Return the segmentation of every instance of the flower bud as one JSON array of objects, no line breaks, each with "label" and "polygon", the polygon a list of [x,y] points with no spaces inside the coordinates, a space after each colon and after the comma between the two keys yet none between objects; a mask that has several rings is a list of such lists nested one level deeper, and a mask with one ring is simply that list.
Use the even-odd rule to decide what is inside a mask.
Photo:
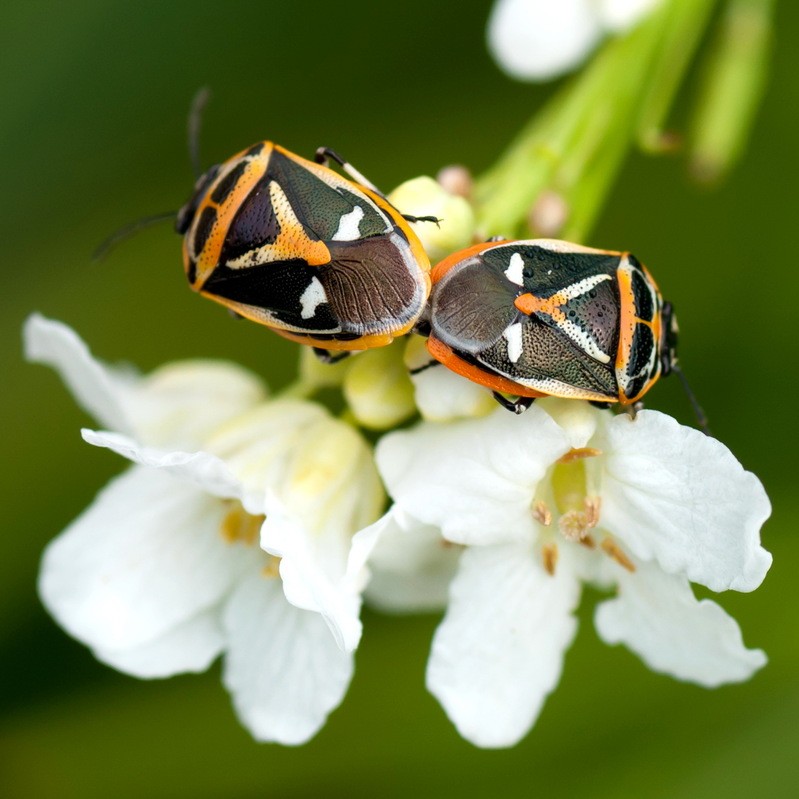
[{"label": "flower bud", "polygon": [[433,216],[439,219],[439,223],[419,221],[411,225],[427,252],[432,263],[436,263],[450,253],[468,246],[472,243],[475,226],[474,214],[468,202],[463,197],[452,195],[431,177],[422,176],[407,181],[393,190],[387,199],[403,213],[418,217]]}]

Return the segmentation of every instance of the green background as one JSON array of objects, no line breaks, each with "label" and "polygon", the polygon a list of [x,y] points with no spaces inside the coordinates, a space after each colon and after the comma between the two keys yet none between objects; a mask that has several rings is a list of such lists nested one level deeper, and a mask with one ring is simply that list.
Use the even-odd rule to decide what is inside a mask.
[{"label": "green background", "polygon": [[[489,5],[413,0],[390,6],[364,0],[336,5],[317,2],[17,2],[6,3],[0,24],[2,303],[3,534],[0,545],[0,796],[15,797],[488,796],[592,796],[701,797],[796,796],[799,789],[799,599],[797,595],[795,370],[797,366],[796,166],[799,5],[779,6],[772,79],[745,158],[725,184],[711,193],[692,186],[680,159],[631,157],[588,244],[633,251],[649,265],[680,316],[683,364],[716,434],[765,484],[775,507],[763,537],[776,562],[763,587],[752,595],[725,594],[721,602],[741,623],[747,645],[765,648],[771,663],[749,683],[710,691],[652,674],[627,650],[602,646],[591,627],[592,596],[583,603],[581,633],[567,658],[563,679],[531,734],[514,749],[487,753],[462,741],[423,686],[424,662],[436,617],[396,618],[365,613],[366,632],[349,696],[313,743],[297,749],[255,744],[235,720],[215,666],[209,674],[139,683],[101,665],[50,621],[35,595],[39,552],[122,466],[117,457],[82,444],[78,428],[88,423],[51,372],[20,360],[20,326],[34,309],[73,325],[101,358],[132,361],[145,370],[172,359],[201,355],[237,359],[280,387],[292,378],[296,349],[255,325],[233,323],[223,310],[194,296],[184,285],[178,239],[165,224],[128,241],[100,265],[87,256],[108,233],[134,218],[182,205],[193,184],[185,146],[186,110],[195,89],[207,83],[214,91],[201,142],[205,164],[219,161],[258,139],[271,138],[306,156],[322,143],[341,151],[382,188],[455,161],[481,172],[554,89],[513,83],[496,69],[484,49],[484,31]],[[649,404],[692,424],[691,411],[676,382],[664,381],[648,396]]]}]

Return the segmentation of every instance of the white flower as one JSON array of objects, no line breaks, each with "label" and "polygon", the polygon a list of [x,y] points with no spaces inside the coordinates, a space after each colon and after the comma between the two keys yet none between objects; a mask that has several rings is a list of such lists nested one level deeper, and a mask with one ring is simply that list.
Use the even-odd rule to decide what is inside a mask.
[{"label": "white flower", "polygon": [[322,407],[299,400],[268,400],[258,379],[230,363],[196,362],[174,363],[145,378],[98,363],[77,336],[64,325],[34,315],[24,327],[28,358],[50,364],[60,373],[80,404],[113,432],[83,431],[87,442],[114,450],[137,464],[109,484],[90,507],[46,548],[38,585],[44,605],[70,634],[89,645],[98,659],[134,676],[149,678],[203,670],[222,652],[225,656],[223,678],[241,720],[257,739],[297,745],[311,738],[342,699],[353,673],[353,651],[360,637],[360,594],[366,580],[365,563],[375,536],[370,532],[352,535],[376,519],[384,497],[368,446],[350,426],[332,418]]},{"label": "white flower", "polygon": [[[594,625],[606,643],[624,643],[655,670],[709,687],[746,679],[766,661],[762,651],[745,649],[737,623],[712,601],[695,599],[689,580],[715,590],[753,591],[763,579],[772,559],[759,543],[759,530],[771,510],[758,478],[744,470],[724,445],[655,411],[642,411],[634,421],[577,401],[546,399],[518,417],[501,409],[488,417],[441,424],[423,423],[411,430],[387,435],[377,447],[378,467],[395,502],[391,515],[404,525],[414,560],[419,560],[419,525],[427,525],[427,541],[433,546],[428,527],[438,528],[445,540],[464,547],[456,575],[450,584],[448,611],[434,638],[426,682],[464,737],[482,747],[512,746],[532,727],[544,701],[559,680],[564,654],[576,631],[575,611],[583,581],[618,593],[598,606]],[[398,572],[404,554],[394,541],[394,566],[384,556],[379,569]],[[439,590],[451,580],[449,572],[440,573]]]},{"label": "white flower", "polygon": [[607,33],[618,33],[629,29],[654,8],[661,0],[497,0],[492,11],[488,27],[488,42],[491,53],[502,68],[513,77],[524,80],[542,81],[555,77],[578,66]]}]

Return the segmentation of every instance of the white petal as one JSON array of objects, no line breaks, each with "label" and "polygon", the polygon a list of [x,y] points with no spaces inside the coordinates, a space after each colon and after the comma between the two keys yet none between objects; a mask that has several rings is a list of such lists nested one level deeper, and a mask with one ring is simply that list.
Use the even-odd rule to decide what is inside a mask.
[{"label": "white petal", "polygon": [[739,625],[720,606],[709,600],[696,601],[687,579],[667,574],[653,564],[637,564],[637,572],[620,576],[618,597],[600,604],[596,610],[595,623],[600,637],[608,644],[623,643],[639,655],[652,670],[664,673],[708,687],[745,680],[766,663],[765,654],[760,650],[745,649]]},{"label": "white petal", "polygon": [[597,10],[603,25],[607,30],[614,32],[624,32],[633,27],[660,4],[661,0],[595,0]]},{"label": "white petal", "polygon": [[223,650],[224,640],[217,612],[205,612],[171,629],[151,642],[128,649],[120,650],[94,649],[94,656],[118,670],[143,679],[162,678],[185,672],[203,672]]},{"label": "white petal", "polygon": [[219,533],[225,505],[192,486],[150,469],[134,468],[111,482],[88,509],[45,549],[39,580],[39,592],[47,609],[70,634],[99,651],[124,650],[150,643],[219,602],[243,568],[244,547],[225,543]]},{"label": "white petal", "polygon": [[515,545],[474,547],[463,553],[459,572],[452,585],[449,609],[435,636],[427,672],[427,687],[439,700],[462,736],[478,746],[495,748],[514,745],[532,727],[548,694],[554,689],[560,677],[564,653],[576,632],[576,621],[571,614],[579,599],[579,585],[567,563],[559,563],[555,576],[548,576],[533,558],[531,548]]},{"label": "white petal", "polygon": [[346,578],[350,539],[334,533],[313,534],[301,525],[297,520],[280,509],[278,504],[273,501],[268,503],[267,518],[261,530],[261,548],[280,558],[280,575],[286,598],[292,605],[310,612],[321,613],[328,625],[338,646],[350,652],[356,648],[361,636],[362,627],[359,617],[361,604],[360,593],[351,590]]},{"label": "white petal", "polygon": [[126,433],[133,433],[133,425],[126,408],[126,400],[133,392],[139,378],[132,370],[110,367],[95,359],[86,345],[72,329],[62,323],[48,319],[38,314],[33,314],[26,320],[23,332],[25,355],[28,360],[49,365],[57,371],[73,395],[77,403],[104,426]]},{"label": "white petal", "polygon": [[582,62],[601,37],[601,24],[592,4],[586,0],[497,0],[489,20],[488,35],[489,49],[499,64],[508,74],[519,79],[546,80],[572,69]]},{"label": "white petal", "polygon": [[221,459],[242,484],[248,501],[262,504],[267,487],[279,488],[284,482],[289,464],[299,449],[310,428],[323,420],[329,420],[330,416],[323,407],[315,403],[296,400],[277,400],[261,404],[222,425],[203,445],[203,450]]},{"label": "white petal", "polygon": [[396,505],[369,529],[379,530],[379,539],[369,560],[370,581],[364,594],[368,602],[381,610],[395,612],[422,612],[443,609],[447,603],[449,585],[455,574],[462,549],[444,540],[438,528],[423,524],[403,513]]},{"label": "white petal", "polygon": [[644,560],[656,559],[662,568],[669,573],[685,573],[691,581],[702,583],[716,592],[731,588],[742,591],[753,590],[761,583],[771,563],[771,555],[760,546],[760,528],[770,514],[770,504],[761,483],[752,473],[747,472],[724,445],[694,429],[682,426],[666,415],[652,411],[643,411],[634,422],[624,416],[613,417],[596,438],[596,445],[604,452],[601,524],[620,538],[637,558]]},{"label": "white petal", "polygon": [[256,739],[294,745],[305,743],[321,728],[330,712],[341,703],[353,674],[353,657],[337,647],[321,616],[297,608],[286,602],[279,580],[262,577],[250,577],[239,585],[229,602],[223,617],[228,639],[228,650],[224,666],[223,681],[232,695],[237,714]]},{"label": "white petal", "polygon": [[232,363],[208,360],[191,360],[171,363],[156,370],[139,383],[129,405],[129,413],[134,423],[138,438],[145,444],[176,449],[199,448],[205,438],[225,422],[243,413],[264,400],[266,392],[261,380],[248,371]]},{"label": "white petal", "polygon": [[261,545],[266,551],[281,558],[280,571],[286,596],[295,606],[323,614],[340,645],[347,649],[355,649],[360,638],[360,592],[367,579],[363,565],[355,569],[362,555],[351,551],[353,535],[376,519],[384,502],[384,495],[369,447],[359,434],[346,423],[326,417],[307,428],[297,441],[279,482],[268,491],[266,520],[262,528]]},{"label": "white petal", "polygon": [[164,472],[164,479],[168,475],[193,484],[207,493],[220,498],[235,499],[245,502],[245,506],[253,513],[258,514],[262,512],[263,501],[256,502],[254,497],[247,503],[243,487],[237,478],[233,475],[224,462],[215,456],[204,452],[173,452],[142,446],[130,438],[119,434],[83,429],[82,434],[85,441],[95,446],[107,448],[140,465]]},{"label": "white petal", "polygon": [[564,431],[568,438],[570,446],[577,449],[585,447],[594,435],[603,413],[608,413],[591,406],[589,402],[549,397],[536,400],[536,407],[547,412],[558,424]]},{"label": "white petal", "polygon": [[496,403],[489,390],[458,375],[436,362],[423,370],[411,375],[415,393],[415,401],[423,418],[428,421],[438,422],[485,415],[495,410]]},{"label": "white petal", "polygon": [[423,522],[440,528],[447,540],[464,544],[489,544],[530,539],[536,531],[531,509],[536,486],[550,465],[571,448],[567,435],[544,411],[533,406],[519,417],[501,408],[489,417],[443,424],[424,423],[411,430],[390,434],[379,442],[376,453],[378,467],[394,500],[406,513]]}]

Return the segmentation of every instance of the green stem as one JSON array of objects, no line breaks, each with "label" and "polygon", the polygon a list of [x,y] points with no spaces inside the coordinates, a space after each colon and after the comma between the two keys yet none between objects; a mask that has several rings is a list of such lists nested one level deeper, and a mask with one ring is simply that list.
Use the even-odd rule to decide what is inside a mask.
[{"label": "green stem", "polygon": [[690,140],[692,171],[697,178],[706,182],[716,181],[730,169],[742,153],[760,100],[765,89],[772,43],[774,0],[732,0],[726,10],[713,51],[708,60],[701,91],[691,131]]},{"label": "green stem", "polygon": [[652,144],[663,142],[662,126],[717,0],[668,0],[628,34],[611,40],[580,75],[565,87],[525,128],[492,168],[476,182],[475,197],[478,228],[484,235],[523,235],[529,232],[529,212],[543,191],[552,191],[565,200],[569,215],[563,232],[580,240],[589,234],[637,133]]}]

